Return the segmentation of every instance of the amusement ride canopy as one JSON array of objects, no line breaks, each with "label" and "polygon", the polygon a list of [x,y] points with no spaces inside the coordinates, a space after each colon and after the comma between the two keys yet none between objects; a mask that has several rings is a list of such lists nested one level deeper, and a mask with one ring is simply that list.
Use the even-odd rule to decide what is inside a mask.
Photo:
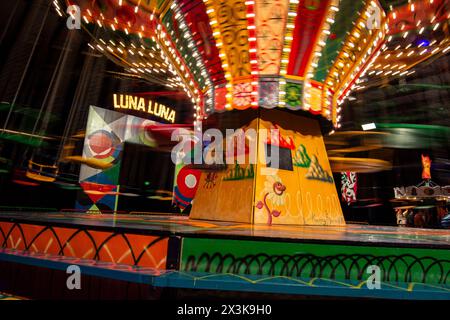
[{"label": "amusement ride canopy", "polygon": [[412,67],[430,57],[450,50],[449,19],[449,2],[444,0],[395,1],[331,0],[95,0],[72,0],[61,3],[55,0],[54,5],[60,16],[67,12],[74,17],[76,12],[66,9],[70,5],[78,5],[81,9],[80,17],[84,28],[93,38],[92,48],[98,50],[136,76],[165,85],[170,89],[183,89],[194,105],[195,125],[212,113],[235,109],[241,110],[249,108],[286,108],[292,110],[302,110],[322,117],[332,122],[335,127],[340,128],[341,105],[351,92],[383,78],[409,76]]}]

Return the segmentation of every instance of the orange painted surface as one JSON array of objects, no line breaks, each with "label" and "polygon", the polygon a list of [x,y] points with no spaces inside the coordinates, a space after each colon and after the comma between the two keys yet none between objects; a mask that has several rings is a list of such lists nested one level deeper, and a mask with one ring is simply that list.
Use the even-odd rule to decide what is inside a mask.
[{"label": "orange painted surface", "polygon": [[53,255],[57,255],[108,262],[142,266],[160,269],[165,269],[168,245],[168,238],[161,238],[156,236],[114,233],[105,231],[95,231],[86,229],[82,230],[75,228],[50,227],[28,224],[16,224],[8,222],[0,222],[0,247]]}]

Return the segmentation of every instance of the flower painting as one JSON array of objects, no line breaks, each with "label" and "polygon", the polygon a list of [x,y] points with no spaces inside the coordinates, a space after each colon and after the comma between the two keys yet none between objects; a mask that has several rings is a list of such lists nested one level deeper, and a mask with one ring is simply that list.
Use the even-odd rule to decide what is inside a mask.
[{"label": "flower painting", "polygon": [[279,217],[281,213],[280,211],[273,209],[273,207],[283,206],[285,203],[285,196],[286,186],[282,182],[280,177],[276,175],[267,176],[264,186],[263,193],[263,200],[259,201],[256,206],[259,209],[264,209],[267,213],[268,218],[267,223],[268,225],[272,225],[272,221],[273,217]]}]

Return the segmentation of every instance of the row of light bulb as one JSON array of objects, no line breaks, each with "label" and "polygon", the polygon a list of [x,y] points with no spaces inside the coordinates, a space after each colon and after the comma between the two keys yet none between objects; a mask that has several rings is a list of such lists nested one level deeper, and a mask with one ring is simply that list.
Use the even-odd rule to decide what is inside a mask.
[{"label": "row of light bulb", "polygon": [[[149,15],[150,22],[154,24],[155,33],[160,43],[164,45],[170,56],[170,58],[165,54],[163,49],[156,40],[154,36],[149,36],[155,41],[163,59],[168,67],[171,73],[177,74],[176,80],[177,78],[176,84],[182,88],[191,100],[196,110],[199,110],[200,96],[199,98],[200,92],[198,89],[197,84],[182,60],[177,53],[177,49],[174,49],[174,45],[170,40],[164,27],[155,18],[154,12]],[[102,13],[100,13],[100,19],[94,19],[92,13],[89,9],[85,9],[89,16],[83,15],[83,20],[87,23],[96,22],[99,27],[103,28],[107,28],[108,23]],[[144,25],[133,31],[130,21],[127,26],[122,28],[127,35],[131,34],[128,28],[134,33],[137,33],[141,40],[146,34]],[[140,72],[142,73],[163,72],[163,70],[143,68],[141,68],[133,64],[136,68],[131,67],[130,70],[136,73]],[[120,29],[116,16],[114,17],[113,22],[109,23],[111,30],[115,31]],[[104,48],[98,43],[97,48],[101,51],[106,49],[112,53],[115,51],[108,45]],[[135,8],[134,12],[137,14],[139,9],[139,2]],[[126,50],[132,55],[136,53],[131,49]],[[167,86],[173,88],[175,84],[167,83]],[[141,51],[136,52],[143,57],[145,57]],[[123,5],[123,1],[118,1],[119,6]],[[172,66],[172,62],[176,66],[175,71]],[[118,51],[123,53],[123,49],[118,48]],[[151,58],[155,58],[153,54],[151,54]]]},{"label": "row of light bulb", "polygon": [[[409,42],[406,46],[398,45],[394,48],[388,51],[390,43],[400,37],[406,39],[408,35],[412,34],[412,30],[408,30],[397,36],[390,35],[382,48],[382,52],[388,52],[380,57],[381,61],[372,68],[368,74],[370,76],[408,76],[415,72],[407,70],[407,64],[399,62],[391,66],[390,64],[385,65],[385,61],[391,58],[401,59],[399,58],[412,59],[417,58],[421,60],[440,52],[446,53],[450,48],[446,47],[448,41],[444,38],[435,48],[424,48],[424,42],[419,43],[414,49],[412,42],[408,41]],[[439,27],[444,25],[441,22],[436,22],[436,17],[434,14],[430,19],[429,27],[433,32],[437,31]],[[416,24],[417,28],[423,25],[419,30],[415,30],[416,34],[422,34],[428,25],[424,25],[424,21],[419,20]],[[391,18],[395,20],[397,17],[395,10],[391,14]],[[410,2],[409,9],[414,12],[414,4]],[[438,40],[434,39],[429,45],[430,47],[436,44]],[[358,89],[363,89],[365,86],[360,85]],[[365,81],[361,81],[358,83],[363,83],[370,79],[365,79]],[[447,16],[447,19],[450,18],[450,12]],[[401,29],[404,30],[404,24]],[[428,3],[432,4],[433,0]],[[398,52],[391,52],[393,51],[400,51]],[[409,49],[406,53],[405,51]]]},{"label": "row of light bulb", "polygon": [[[327,79],[326,83],[334,89],[335,93],[335,98],[337,103],[335,121],[337,128],[341,128],[341,118],[342,104],[356,87],[359,78],[364,76],[364,75],[381,52],[377,50],[380,46],[388,29],[388,24],[382,22],[386,20],[386,15],[377,2],[372,1],[365,6],[364,13],[356,22],[355,27],[347,41],[344,45],[342,53],[346,58],[351,58],[348,52],[357,49],[359,53],[363,51],[362,47],[357,45],[363,35],[363,31],[367,29],[367,22],[373,12],[381,12],[380,29],[369,30],[368,34],[372,36],[368,39],[364,38],[363,43],[369,42],[369,45],[365,47],[363,54],[359,59],[358,65],[354,65],[349,75],[342,70],[346,66],[338,57],[331,73],[329,73],[329,77],[334,77],[334,79]],[[345,75],[344,81],[338,81],[338,75]]]},{"label": "row of light bulb", "polygon": [[206,12],[209,18],[209,22],[215,42],[217,48],[219,52],[219,57],[221,60],[221,66],[224,72],[224,76],[227,83],[225,84],[226,91],[225,98],[226,96],[225,110],[232,110],[232,99],[233,95],[232,90],[232,76],[230,71],[228,57],[225,49],[222,42],[221,37],[221,31],[217,19],[215,7],[215,2],[212,0],[203,0],[206,7]]},{"label": "row of light bulb", "polygon": [[[311,106],[309,102],[312,93],[311,91],[312,85],[310,83],[314,75],[314,73],[317,68],[322,55],[323,48],[325,47],[330,35],[330,30],[335,21],[335,17],[339,9],[339,0],[332,0],[326,15],[325,20],[322,26],[322,31],[315,45],[313,52],[313,56],[311,62],[306,71],[306,74],[304,82],[305,83],[303,91],[303,109],[309,110]],[[329,92],[330,92],[326,87],[321,89],[323,97],[321,100],[324,101],[325,99],[325,105],[324,112],[327,119],[331,119],[331,114],[332,104],[330,103]]]},{"label": "row of light bulb", "polygon": [[[203,79],[205,86],[202,90],[207,93],[202,97],[204,106],[204,110],[203,111],[199,105],[200,101],[198,98],[198,102],[195,107],[194,116],[194,126],[200,127],[197,124],[201,122],[202,118],[206,118],[208,113],[214,109],[214,87],[209,73],[206,68],[206,64],[203,59],[195,43],[192,35],[190,29],[189,29],[181,11],[174,1],[171,7],[175,15],[175,18],[183,33],[183,38],[185,38],[189,44],[188,43],[188,47],[192,50],[195,63],[197,69],[200,70],[200,75]],[[188,64],[193,70],[192,62],[188,62]],[[181,46],[183,44],[178,44]]]}]

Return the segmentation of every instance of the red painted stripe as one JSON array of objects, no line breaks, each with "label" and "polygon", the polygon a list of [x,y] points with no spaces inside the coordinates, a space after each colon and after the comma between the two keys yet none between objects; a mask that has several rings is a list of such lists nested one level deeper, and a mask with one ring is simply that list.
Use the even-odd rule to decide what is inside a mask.
[{"label": "red painted stripe", "polygon": [[288,75],[304,76],[306,71],[307,66],[314,48],[319,32],[321,32],[320,27],[327,11],[328,4],[329,0],[301,0],[298,7],[293,38],[287,71]]}]

